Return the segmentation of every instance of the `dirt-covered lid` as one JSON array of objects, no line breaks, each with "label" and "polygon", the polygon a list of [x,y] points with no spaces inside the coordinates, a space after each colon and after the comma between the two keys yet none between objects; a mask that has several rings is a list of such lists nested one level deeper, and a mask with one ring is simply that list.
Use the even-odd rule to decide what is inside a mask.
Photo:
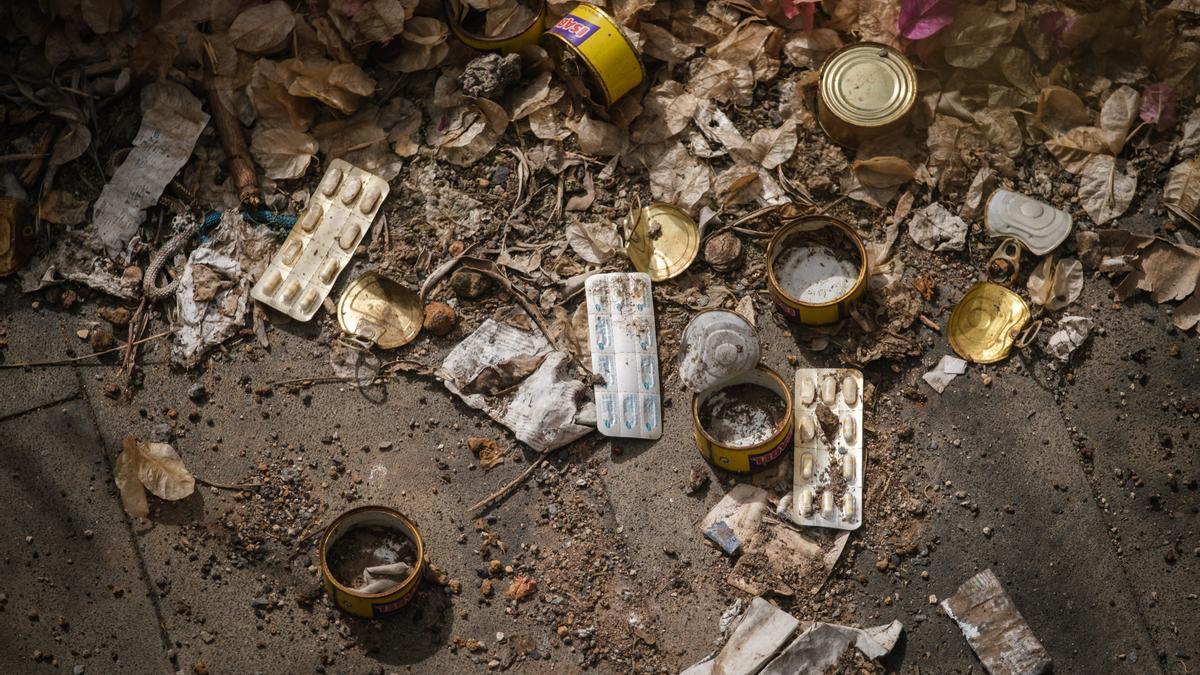
[{"label": "dirt-covered lid", "polygon": [[679,367],[680,379],[685,389],[696,392],[718,385],[757,366],[760,360],[760,346],[756,330],[746,318],[734,311],[719,309],[701,311],[694,317],[685,329],[681,342]]}]

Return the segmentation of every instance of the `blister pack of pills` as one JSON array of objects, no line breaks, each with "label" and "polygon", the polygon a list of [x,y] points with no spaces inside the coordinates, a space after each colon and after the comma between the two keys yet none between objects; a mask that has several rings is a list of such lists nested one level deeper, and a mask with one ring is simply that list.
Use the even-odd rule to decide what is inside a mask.
[{"label": "blister pack of pills", "polygon": [[863,375],[858,369],[804,368],[796,372],[794,470],[791,519],[801,525],[853,530],[861,527],[863,500]]},{"label": "blister pack of pills", "polygon": [[607,436],[633,438],[658,439],[662,432],[660,378],[650,277],[642,273],[611,273],[591,276],[585,286],[589,328],[589,339],[593,371],[603,381],[594,386],[598,431]]},{"label": "blister pack of pills", "polygon": [[334,159],[293,228],[252,290],[253,298],[300,321],[309,321],[320,306],[370,227],[389,190],[387,181],[339,159]]}]

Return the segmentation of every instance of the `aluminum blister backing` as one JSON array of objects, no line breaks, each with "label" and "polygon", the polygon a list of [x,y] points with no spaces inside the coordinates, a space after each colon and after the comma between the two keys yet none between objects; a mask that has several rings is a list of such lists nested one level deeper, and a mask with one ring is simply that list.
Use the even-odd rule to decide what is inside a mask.
[{"label": "aluminum blister backing", "polygon": [[352,257],[356,248],[365,236],[389,191],[389,185],[385,180],[339,159],[334,159],[292,230],[272,259],[267,269],[251,291],[253,298],[300,321],[310,320]]},{"label": "aluminum blister backing", "polygon": [[802,368],[796,372],[794,479],[790,517],[798,524],[847,530],[857,530],[862,525],[864,467],[863,436],[863,377],[860,370],[842,368]]},{"label": "aluminum blister backing", "polygon": [[662,432],[660,377],[650,276],[642,273],[611,273],[591,276],[585,286],[593,371],[604,381],[594,386],[597,414],[597,427],[603,435],[615,437],[658,439]]}]

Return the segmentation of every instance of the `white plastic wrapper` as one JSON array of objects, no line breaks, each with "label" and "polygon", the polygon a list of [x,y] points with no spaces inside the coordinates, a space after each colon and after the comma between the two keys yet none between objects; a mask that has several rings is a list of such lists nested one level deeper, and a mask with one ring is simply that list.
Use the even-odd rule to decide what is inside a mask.
[{"label": "white plastic wrapper", "polygon": [[613,273],[591,276],[585,284],[593,372],[604,381],[593,386],[597,410],[597,428],[603,435],[614,437],[657,439],[662,433],[660,377],[650,276],[642,273]]}]

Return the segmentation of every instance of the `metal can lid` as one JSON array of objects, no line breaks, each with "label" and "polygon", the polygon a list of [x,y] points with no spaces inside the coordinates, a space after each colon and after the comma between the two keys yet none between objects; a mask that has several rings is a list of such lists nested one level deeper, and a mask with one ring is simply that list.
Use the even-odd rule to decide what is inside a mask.
[{"label": "metal can lid", "polygon": [[988,201],[985,214],[985,225],[991,237],[1014,237],[1035,255],[1044,255],[1056,248],[1067,238],[1073,223],[1071,215],[1044,202],[1013,191],[1000,189],[993,192]]},{"label": "metal can lid", "polygon": [[701,311],[690,321],[683,334],[680,348],[679,367],[680,379],[685,389],[696,392],[711,388],[758,367],[760,359],[760,347],[757,332],[747,319],[736,312],[720,309]]},{"label": "metal can lid", "polygon": [[917,89],[916,73],[909,61],[899,51],[882,44],[866,42],[846,46],[836,51],[828,57],[821,69],[819,93],[824,105],[837,117],[852,125],[860,127],[875,127],[887,125],[904,117],[915,104]]},{"label": "metal can lid", "polygon": [[422,303],[418,293],[371,271],[355,279],[345,290],[339,299],[336,316],[344,332],[371,340],[382,349],[392,349],[411,342],[419,333],[423,319]]},{"label": "metal can lid", "polygon": [[699,230],[694,220],[677,207],[663,203],[654,203],[644,207],[631,209],[624,226],[625,248],[635,268],[657,282],[666,280],[682,274],[696,258],[700,245]]},{"label": "metal can lid", "polygon": [[988,282],[981,282],[970,288],[955,307],[948,321],[947,332],[949,343],[957,354],[963,358],[976,363],[984,364],[997,362],[1008,356],[1019,333],[1029,320],[1031,315],[1028,305],[1018,294],[1000,285]]}]

